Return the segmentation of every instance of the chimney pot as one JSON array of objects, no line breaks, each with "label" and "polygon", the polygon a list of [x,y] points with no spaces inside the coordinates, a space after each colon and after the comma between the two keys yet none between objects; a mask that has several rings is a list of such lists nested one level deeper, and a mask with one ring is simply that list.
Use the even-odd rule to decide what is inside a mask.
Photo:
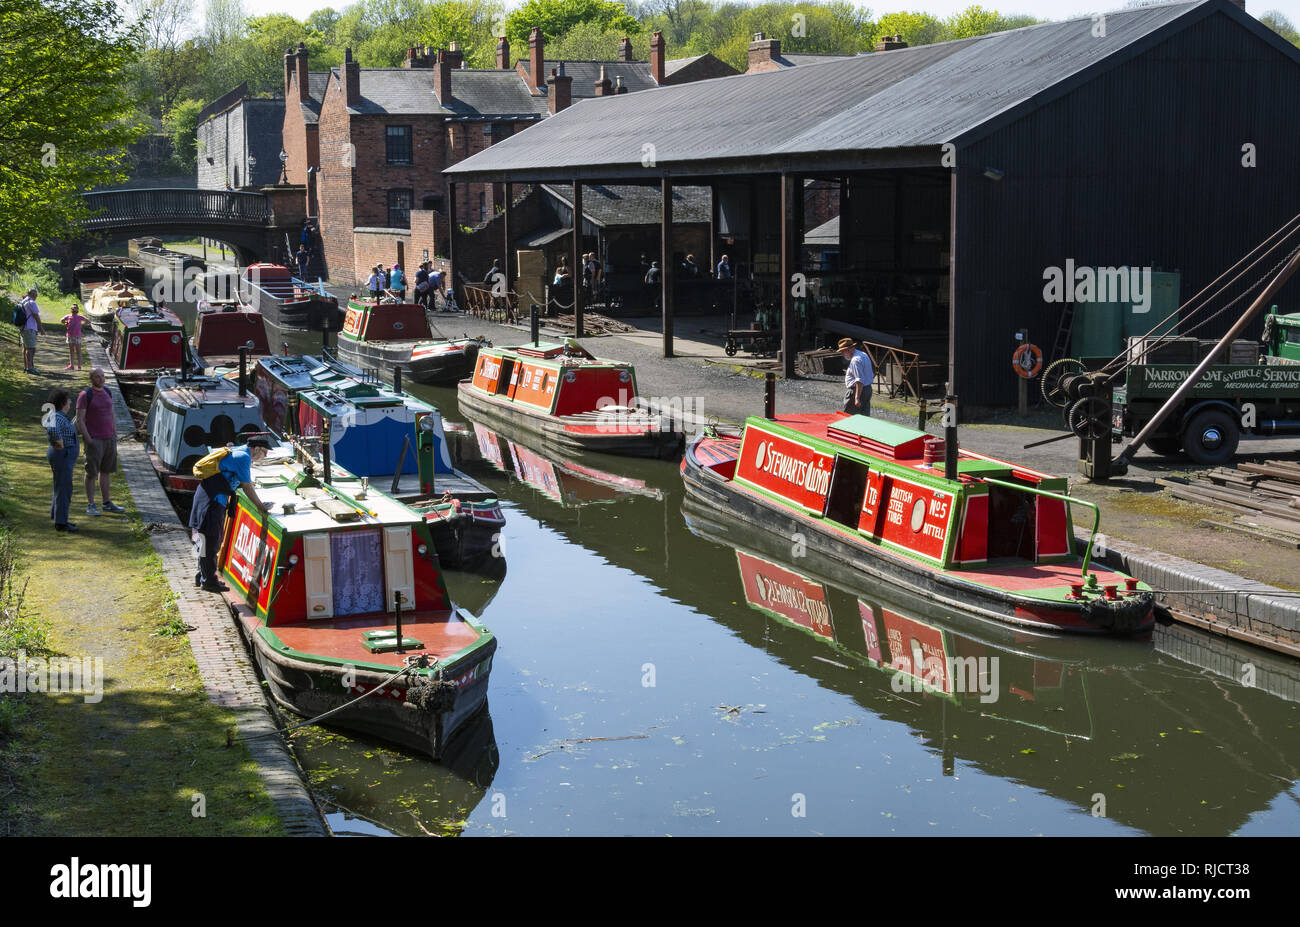
[{"label": "chimney pot", "polygon": [[572,101],[572,78],[565,74],[563,62],[559,62],[547,82],[548,86],[548,109],[552,115],[570,106]]},{"label": "chimney pot", "polygon": [[599,78],[595,83],[595,96],[601,96],[611,95],[613,91],[613,86],[607,76],[605,67],[602,63]]},{"label": "chimney pot", "polygon": [[619,50],[619,60],[629,62],[634,60],[633,55],[632,44],[627,36],[621,39]]},{"label": "chimney pot", "polygon": [[544,39],[539,29],[535,27],[530,31],[529,42],[529,84],[534,95],[540,94],[543,81],[545,80],[544,61]]},{"label": "chimney pot", "polygon": [[[300,101],[306,101],[310,99],[308,57],[308,53],[304,43],[300,42],[297,47],[296,57],[296,77],[298,85],[298,93]],[[286,101],[289,97],[287,91]]]},{"label": "chimney pot", "polygon": [[903,40],[902,35],[895,35],[893,36],[884,36],[875,44],[875,51],[886,51],[898,49],[904,49],[909,47],[907,42]]},{"label": "chimney pot", "polygon": [[453,51],[438,51],[436,57],[434,76],[434,88],[435,94],[440,104],[447,105],[451,101],[453,94],[451,73],[455,56],[460,53]]},{"label": "chimney pot", "polygon": [[356,107],[360,102],[360,72],[359,64],[353,58],[350,47],[345,50],[345,59],[343,71],[343,76],[345,92],[345,99],[347,107]]},{"label": "chimney pot", "polygon": [[497,67],[501,70],[506,70],[510,69],[510,47],[508,39],[504,36],[500,36],[497,42]]},{"label": "chimney pot", "polygon": [[772,62],[781,57],[781,42],[777,39],[768,39],[764,33],[756,33],[754,39],[748,46],[748,70],[752,72],[756,70],[770,70]]}]

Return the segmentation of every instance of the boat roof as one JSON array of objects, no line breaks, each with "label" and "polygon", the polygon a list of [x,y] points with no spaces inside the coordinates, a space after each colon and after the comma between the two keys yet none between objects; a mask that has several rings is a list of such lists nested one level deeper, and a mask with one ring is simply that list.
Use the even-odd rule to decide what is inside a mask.
[{"label": "boat roof", "polygon": [[169,327],[180,328],[182,324],[178,316],[169,309],[152,306],[145,306],[136,305],[119,308],[117,312],[118,319],[126,326],[134,326],[147,325],[165,328]]},{"label": "boat roof", "polygon": [[[364,499],[357,499],[330,485],[294,488],[292,482],[303,474],[303,466],[283,456],[289,452],[285,449],[275,451],[250,471],[260,499],[272,506],[268,516],[285,531],[291,533],[316,532],[371,527],[414,526],[423,522],[422,516],[404,504],[371,486]],[[294,505],[294,511],[287,515],[284,510],[285,502]],[[322,473],[316,468],[317,481]]]},{"label": "boat roof", "polygon": [[[924,463],[924,439],[938,437],[919,430],[863,415],[849,415],[843,412],[781,414],[770,420],[756,416],[750,418],[746,424],[761,426],[775,424],[831,445],[856,451],[869,457],[880,458],[934,477],[943,478],[944,466],[942,459],[934,465]],[[958,452],[957,470],[960,482],[972,482],[984,477],[1032,476],[1039,480],[1056,478],[1048,474],[961,448]]]},{"label": "boat roof", "polygon": [[497,355],[509,353],[531,361],[549,361],[568,366],[596,365],[624,367],[631,369],[632,365],[626,362],[595,357],[578,346],[587,356],[576,356],[565,353],[566,347],[571,347],[563,343],[541,341],[536,344],[529,344],[480,349],[484,352]]},{"label": "boat roof", "polygon": [[204,376],[191,376],[183,381],[177,376],[162,376],[156,382],[156,395],[175,404],[194,408],[219,404],[241,405],[247,408],[257,408],[259,403],[256,395],[250,390],[240,397],[237,383],[222,377]]}]

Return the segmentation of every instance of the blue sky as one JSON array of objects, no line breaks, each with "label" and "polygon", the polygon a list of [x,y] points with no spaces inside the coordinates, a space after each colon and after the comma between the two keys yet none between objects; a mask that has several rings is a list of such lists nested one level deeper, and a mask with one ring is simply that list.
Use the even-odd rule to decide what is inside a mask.
[{"label": "blue sky", "polygon": [[[1079,0],[1012,0],[1003,3],[998,0],[984,0],[982,6],[1004,13],[1029,13],[1041,18],[1057,20],[1119,8],[1124,5],[1124,0],[1114,2]],[[314,10],[328,6],[340,9],[348,4],[341,0],[245,0],[245,7],[253,16],[274,12],[285,12],[301,20]],[[941,18],[971,6],[971,0],[902,0],[901,2],[871,3],[864,4],[876,14],[905,10],[928,12]],[[1293,22],[1300,21],[1300,0],[1269,0],[1257,3],[1247,0],[1247,11],[1256,16],[1276,9]],[[514,7],[519,3],[506,0],[509,6]]]}]

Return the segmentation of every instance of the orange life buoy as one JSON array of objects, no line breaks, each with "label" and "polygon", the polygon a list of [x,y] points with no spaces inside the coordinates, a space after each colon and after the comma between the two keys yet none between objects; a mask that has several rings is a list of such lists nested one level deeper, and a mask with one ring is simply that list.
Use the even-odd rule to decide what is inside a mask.
[{"label": "orange life buoy", "polygon": [[1027,343],[1017,348],[1013,355],[1012,362],[1013,369],[1018,376],[1027,379],[1032,378],[1038,374],[1042,367],[1042,350],[1035,345]]}]

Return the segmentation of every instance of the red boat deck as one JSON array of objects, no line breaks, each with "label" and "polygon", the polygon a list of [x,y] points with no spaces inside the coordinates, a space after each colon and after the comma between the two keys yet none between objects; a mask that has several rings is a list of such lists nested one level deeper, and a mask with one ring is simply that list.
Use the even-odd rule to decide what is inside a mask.
[{"label": "red boat deck", "polygon": [[448,612],[403,616],[402,629],[404,637],[419,640],[423,646],[409,649],[403,654],[391,652],[373,653],[363,646],[364,632],[395,629],[391,615],[318,621],[307,624],[283,625],[267,628],[244,607],[240,607],[241,618],[254,632],[273,636],[286,646],[301,654],[358,664],[376,664],[400,668],[408,655],[426,653],[441,661],[473,644],[480,636],[472,627]]}]

